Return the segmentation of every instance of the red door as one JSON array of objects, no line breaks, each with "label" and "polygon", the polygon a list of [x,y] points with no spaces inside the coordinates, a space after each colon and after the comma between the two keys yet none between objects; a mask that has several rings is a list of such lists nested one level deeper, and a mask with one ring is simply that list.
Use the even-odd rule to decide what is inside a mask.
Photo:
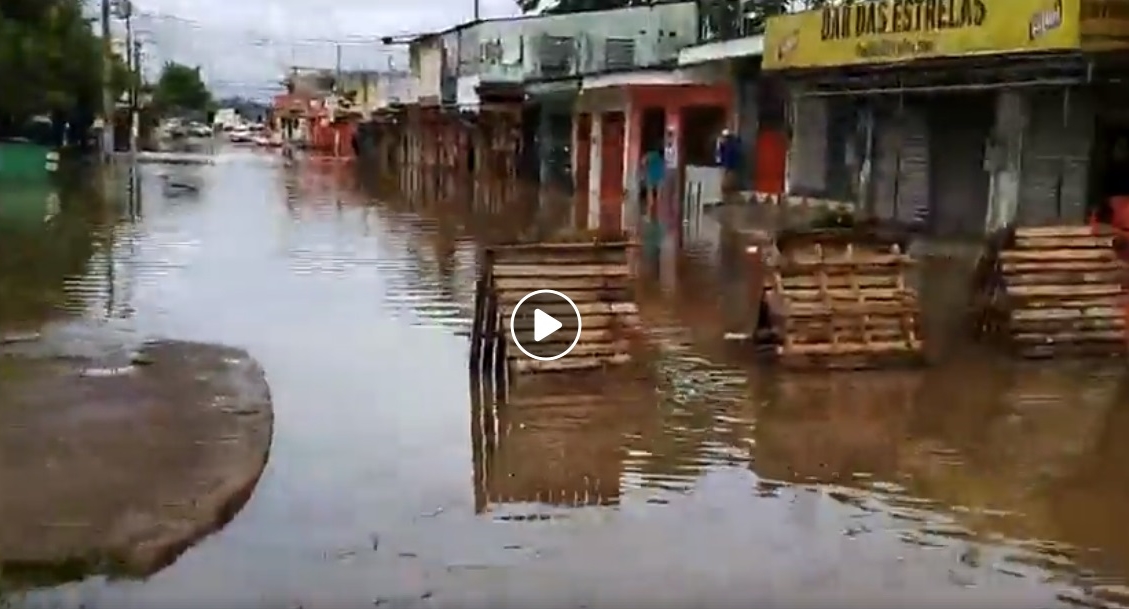
[{"label": "red door", "polygon": [[779,194],[784,191],[785,174],[787,150],[787,141],[783,132],[779,130],[766,128],[759,131],[756,141],[754,183],[754,191],[759,192]]},{"label": "red door", "polygon": [[575,194],[574,198],[576,202],[574,221],[576,226],[580,228],[586,227],[589,207],[589,197],[591,154],[591,114],[583,113],[578,116],[576,127],[577,136],[575,170],[574,175]]},{"label": "red door", "polygon": [[625,115],[621,112],[603,113],[601,126],[600,209],[600,230],[613,232],[621,230],[624,198]]}]

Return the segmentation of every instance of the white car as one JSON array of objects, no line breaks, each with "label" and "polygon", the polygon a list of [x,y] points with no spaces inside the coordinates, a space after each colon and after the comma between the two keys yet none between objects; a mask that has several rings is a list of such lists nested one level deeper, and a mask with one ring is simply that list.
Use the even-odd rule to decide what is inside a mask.
[{"label": "white car", "polygon": [[230,133],[229,138],[232,143],[249,143],[253,141],[251,132],[244,127],[237,127]]}]

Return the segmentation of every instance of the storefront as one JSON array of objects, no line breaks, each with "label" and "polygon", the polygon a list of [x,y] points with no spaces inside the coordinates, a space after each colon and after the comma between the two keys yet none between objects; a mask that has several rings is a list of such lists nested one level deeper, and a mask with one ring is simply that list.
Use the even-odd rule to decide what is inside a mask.
[{"label": "storefront", "polygon": [[1109,17],[1119,12],[1093,10],[1093,0],[983,0],[909,4],[894,0],[877,0],[771,18],[766,33],[764,71],[776,75],[789,89],[788,192],[852,203],[878,220],[921,226],[932,234],[969,237],[1017,221],[1024,224],[1081,223],[1094,199],[1090,162],[1101,105],[1094,102],[1103,76],[1094,70],[1099,53],[1086,42],[1100,35],[1102,58],[1117,52],[1121,22]]}]

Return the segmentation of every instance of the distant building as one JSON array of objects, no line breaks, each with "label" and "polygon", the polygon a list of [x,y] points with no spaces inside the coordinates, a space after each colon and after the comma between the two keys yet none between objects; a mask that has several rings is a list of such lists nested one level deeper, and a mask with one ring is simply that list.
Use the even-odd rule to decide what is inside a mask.
[{"label": "distant building", "polygon": [[239,121],[239,116],[236,110],[232,108],[222,108],[216,111],[213,121],[213,125],[218,125],[222,127],[234,127]]}]

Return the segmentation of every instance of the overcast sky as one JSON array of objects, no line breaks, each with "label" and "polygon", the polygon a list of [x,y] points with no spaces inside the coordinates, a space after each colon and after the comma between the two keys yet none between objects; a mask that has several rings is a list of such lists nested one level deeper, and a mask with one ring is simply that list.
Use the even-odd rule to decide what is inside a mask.
[{"label": "overcast sky", "polygon": [[[473,0],[339,0],[333,1],[295,0],[134,0],[136,28],[144,44],[145,61],[152,71],[167,59],[202,66],[215,92],[220,96],[238,94],[266,99],[290,65],[335,67],[336,50],[330,40],[342,40],[342,66],[347,69],[387,67],[389,52],[377,41],[381,36],[440,30],[473,17]],[[501,17],[518,13],[514,0],[480,0],[482,17]]]}]

